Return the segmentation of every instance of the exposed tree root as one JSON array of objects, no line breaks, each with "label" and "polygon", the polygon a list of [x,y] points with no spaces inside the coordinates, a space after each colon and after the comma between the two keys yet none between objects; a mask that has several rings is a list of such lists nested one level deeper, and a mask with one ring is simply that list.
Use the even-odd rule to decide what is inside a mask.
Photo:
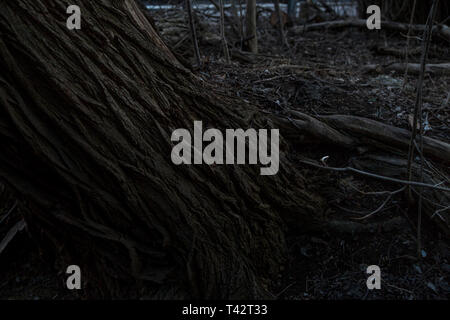
[{"label": "exposed tree root", "polygon": [[[381,150],[407,151],[411,134],[408,130],[399,128],[376,121],[370,119],[347,115],[342,115],[320,116],[316,118],[297,111],[290,111],[291,118],[287,117],[280,120],[280,124],[286,128],[286,134],[298,137],[295,132],[295,129],[299,129],[310,137],[314,137],[316,140],[310,140],[303,136],[303,140],[308,141],[319,141],[340,146],[351,149],[373,147]],[[424,155],[433,158],[444,164],[450,164],[450,144],[428,137],[424,137]]]},{"label": "exposed tree root", "polygon": [[[296,111],[291,111],[292,118],[282,118],[279,124],[285,127],[286,136],[294,140],[296,144],[309,143],[323,143],[357,151],[359,156],[352,158],[349,165],[354,164],[354,168],[366,171],[366,172],[396,179],[405,179],[407,162],[406,157],[411,133],[407,130],[388,125],[369,119],[359,117],[343,115],[322,116],[315,118]],[[448,212],[438,216],[435,212],[449,206],[450,200],[450,194],[446,191],[425,188],[423,190],[426,201],[424,211],[445,233],[450,234],[450,220],[448,216]],[[423,151],[426,158],[433,159],[447,168],[450,163],[450,144],[432,138],[424,137],[423,144]],[[450,182],[450,177],[433,166],[431,162],[427,161],[427,169],[424,175],[424,182],[430,185],[439,185]],[[419,178],[419,166],[414,164],[413,177],[417,182]],[[403,155],[403,158],[399,158],[399,154]]]}]

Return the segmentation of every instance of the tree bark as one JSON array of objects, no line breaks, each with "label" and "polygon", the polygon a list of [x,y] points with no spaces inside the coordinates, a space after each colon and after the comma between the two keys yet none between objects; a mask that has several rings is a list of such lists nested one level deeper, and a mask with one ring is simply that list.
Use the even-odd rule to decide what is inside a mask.
[{"label": "tree bark", "polygon": [[181,65],[159,37],[133,0],[78,0],[82,13],[82,29],[70,31],[66,27],[66,6],[63,0],[19,0],[0,2],[0,138],[2,149],[0,156],[0,177],[25,199],[29,210],[26,219],[30,231],[38,238],[52,240],[63,263],[78,264],[90,280],[90,288],[107,297],[198,298],[267,298],[270,281],[278,272],[285,255],[284,222],[307,226],[320,222],[325,203],[321,197],[307,191],[305,178],[291,164],[286,154],[287,146],[280,154],[280,172],[275,176],[260,176],[256,166],[175,166],[171,161],[171,132],[177,128],[192,128],[194,120],[200,120],[215,128],[270,128],[273,123],[253,106],[220,94]]},{"label": "tree bark", "polygon": [[220,32],[223,50],[225,60],[228,65],[231,62],[225,32],[224,5],[222,0],[219,0],[220,12]]},{"label": "tree bark", "polygon": [[247,0],[246,11],[246,38],[248,42],[248,47],[250,52],[254,53],[258,53],[258,49],[257,28],[257,19],[256,4],[256,0]]},{"label": "tree bark", "polygon": [[282,13],[280,6],[279,0],[274,0],[274,6],[275,12],[277,16],[278,20],[278,26],[280,34],[280,43],[283,47],[284,46],[288,47],[288,45],[286,37],[284,31],[284,23]]}]

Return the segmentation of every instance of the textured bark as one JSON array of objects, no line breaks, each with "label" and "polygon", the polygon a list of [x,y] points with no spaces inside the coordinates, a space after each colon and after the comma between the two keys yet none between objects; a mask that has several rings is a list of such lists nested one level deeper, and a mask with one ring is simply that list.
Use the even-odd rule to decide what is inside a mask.
[{"label": "textured bark", "polygon": [[288,46],[287,40],[285,35],[284,30],[285,24],[283,20],[283,16],[284,12],[281,11],[280,4],[279,0],[274,0],[274,13],[277,17],[277,25],[279,29],[280,35],[280,44],[283,45]]},{"label": "textured bark", "polygon": [[257,28],[257,19],[256,0],[247,0],[246,11],[246,39],[248,39],[248,47],[250,52],[254,53],[258,53],[258,49]]},{"label": "textured bark", "polygon": [[180,64],[158,36],[133,0],[78,0],[82,13],[82,30],[69,31],[66,27],[66,2],[62,0],[0,1],[0,144],[0,177],[28,201],[27,224],[36,237],[52,240],[61,259],[80,265],[90,280],[91,291],[96,288],[102,295],[116,297],[157,297],[250,298],[267,297],[269,281],[278,271],[285,254],[283,220],[301,226],[319,223],[324,204],[321,198],[306,191],[304,177],[294,169],[285,153],[280,154],[280,172],[275,176],[260,176],[256,166],[174,166],[171,161],[171,132],[177,128],[192,128],[193,120],[201,120],[210,128],[269,128],[273,124],[255,108],[239,100],[219,95]]}]

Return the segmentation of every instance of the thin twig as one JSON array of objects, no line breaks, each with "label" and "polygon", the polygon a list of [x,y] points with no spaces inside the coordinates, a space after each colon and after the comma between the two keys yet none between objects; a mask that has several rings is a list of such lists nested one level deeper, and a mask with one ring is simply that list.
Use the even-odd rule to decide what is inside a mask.
[{"label": "thin twig", "polygon": [[406,49],[406,67],[404,75],[403,88],[403,89],[406,87],[408,71],[409,55],[409,48],[410,36],[415,13],[416,9],[417,0],[414,0],[413,7],[411,14],[408,30],[407,36]]},{"label": "thin twig", "polygon": [[[428,53],[429,47],[431,41],[432,29],[432,22],[433,18],[429,19],[425,33],[426,33],[424,46],[421,59],[421,65],[420,74],[417,87],[417,91],[414,114],[413,123],[416,124],[418,120],[419,115],[419,111],[421,111],[423,82],[424,78],[426,57]],[[412,176],[412,162],[414,155],[414,143],[413,143],[416,138],[417,132],[417,125],[412,125],[412,133],[409,147],[408,158],[407,173],[408,171],[408,180],[411,180]],[[433,15],[438,0],[433,1],[432,13]],[[422,122],[422,119],[419,120]]]},{"label": "thin twig", "polygon": [[306,164],[319,168],[332,171],[343,172],[349,171],[357,173],[366,176],[382,180],[388,181],[405,185],[413,186],[422,187],[439,190],[447,192],[450,192],[450,188],[442,187],[419,182],[403,180],[379,175],[349,167],[335,168],[337,167],[328,167],[322,166],[312,162],[301,160],[299,162]]},{"label": "thin twig", "polygon": [[296,284],[295,280],[294,282],[290,284],[282,290],[282,291],[275,295],[276,299],[277,298],[283,294],[285,292],[291,287]]},{"label": "thin twig", "polygon": [[[420,181],[423,182],[423,145],[423,130],[422,111],[423,85],[425,70],[426,59],[427,57],[431,42],[434,17],[435,17],[437,7],[439,0],[434,0],[428,18],[425,31],[423,49],[421,59],[420,73],[417,88],[417,92],[414,113],[413,126],[408,155],[408,167],[407,165],[408,180],[412,181],[412,163],[414,155],[415,146],[415,142],[417,134],[417,128],[416,124],[420,116],[419,125],[420,155]],[[417,238],[417,252],[419,258],[421,255],[421,231],[422,209],[422,189],[419,189],[418,217]],[[412,194],[410,187],[408,192],[410,201],[412,202]]]},{"label": "thin twig", "polygon": [[436,215],[437,215],[442,219],[445,221],[440,215],[441,212],[446,212],[444,211],[450,210],[450,206],[443,208],[435,211],[431,217],[432,218]]},{"label": "thin twig", "polygon": [[11,208],[2,218],[1,220],[0,218],[0,225],[5,221],[8,216],[13,212],[16,207],[17,207],[18,203],[16,200],[15,202]]},{"label": "thin twig", "polygon": [[355,220],[362,220],[366,219],[379,212],[383,209],[392,197],[392,196],[401,192],[405,190],[406,187],[403,187],[399,189],[390,193],[383,203],[375,210],[362,217],[360,217],[352,218]]}]

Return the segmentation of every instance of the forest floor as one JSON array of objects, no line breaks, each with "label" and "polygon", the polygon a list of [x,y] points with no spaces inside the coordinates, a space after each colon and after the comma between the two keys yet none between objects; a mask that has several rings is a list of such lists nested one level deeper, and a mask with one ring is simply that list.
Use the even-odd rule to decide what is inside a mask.
[{"label": "forest floor", "polygon": [[[281,113],[286,109],[293,109],[312,115],[345,114],[365,117],[407,129],[411,128],[411,115],[415,104],[417,76],[392,73],[368,73],[363,70],[365,65],[404,62],[404,58],[382,55],[377,48],[405,48],[405,35],[375,31],[351,29],[317,31],[294,35],[287,31],[288,48],[280,45],[278,30],[270,25],[267,17],[259,19],[259,54],[252,54],[233,49],[231,64],[225,63],[218,35],[219,26],[213,16],[209,23],[202,23],[198,38],[204,66],[193,71],[206,81],[217,84],[217,89],[227,94],[236,95],[260,107],[263,111]],[[407,214],[407,205],[400,195],[395,197],[378,213],[364,220],[365,227],[351,232],[315,231],[300,235],[292,231],[288,236],[289,260],[271,290],[275,297],[282,299],[448,299],[450,295],[450,240],[427,219],[423,221],[421,258],[417,259],[417,218]],[[84,298],[88,296],[84,291],[74,293],[64,289],[65,280],[64,270],[55,271],[55,267],[42,259],[39,250],[23,232],[17,237],[0,257],[0,299],[65,299]],[[352,219],[374,210],[384,201],[386,195],[368,195],[369,192],[393,191],[398,186],[364,178],[347,173],[330,172],[304,167],[312,189],[319,190],[328,199],[329,215]],[[450,143],[450,76],[426,75],[424,86],[424,123],[427,128],[426,135]],[[194,62],[186,26],[176,21],[181,13],[175,10],[154,15],[155,22],[164,39],[187,64]],[[299,155],[317,159],[329,154],[334,164],[345,166],[348,159],[340,155],[339,150],[314,150],[306,148],[296,151]],[[450,44],[434,40],[430,50],[429,63],[444,63],[450,55]],[[370,265],[377,265],[381,268],[382,290],[368,290],[366,268]],[[228,27],[227,32],[230,49],[239,43],[239,37]],[[421,47],[419,41],[415,37],[409,41],[411,50]],[[410,62],[419,63],[420,53],[409,58]],[[438,168],[448,175],[450,168]],[[167,31],[178,23],[180,29]]]}]

